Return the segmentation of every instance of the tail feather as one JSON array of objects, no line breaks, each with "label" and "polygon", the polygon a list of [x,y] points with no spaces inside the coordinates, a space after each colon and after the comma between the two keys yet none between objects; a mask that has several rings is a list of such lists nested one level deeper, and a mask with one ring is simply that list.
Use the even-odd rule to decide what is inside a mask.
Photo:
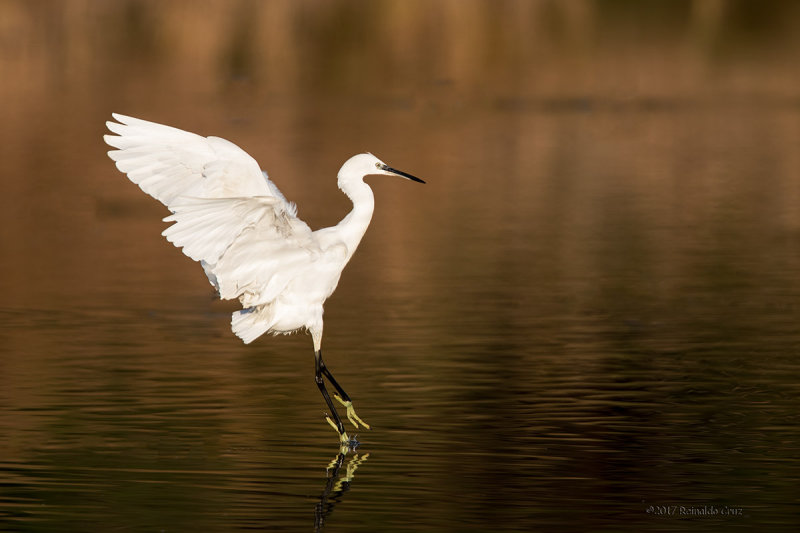
[{"label": "tail feather", "polygon": [[245,344],[248,344],[269,330],[271,323],[265,306],[256,306],[240,310],[233,313],[231,322],[232,330]]}]

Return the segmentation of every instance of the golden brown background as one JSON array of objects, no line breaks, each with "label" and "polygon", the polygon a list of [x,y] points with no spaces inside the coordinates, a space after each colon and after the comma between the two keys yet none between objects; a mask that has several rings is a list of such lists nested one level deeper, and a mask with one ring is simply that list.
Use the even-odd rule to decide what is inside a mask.
[{"label": "golden brown background", "polygon": [[[580,531],[786,528],[797,525],[800,252],[800,3],[705,0],[468,0],[280,1],[0,0],[0,529],[15,531],[168,530],[308,530],[323,516],[327,531]],[[359,435],[369,459],[327,500],[325,467],[335,452],[335,437],[322,419],[324,405],[313,384],[311,344],[307,337],[267,338],[245,347],[229,332],[230,303],[215,302],[200,268],[159,237],[166,211],[116,171],[101,140],[112,111],[232,140],[255,157],[314,229],[336,223],[350,207],[335,185],[336,169],[351,155],[365,150],[429,182],[424,186],[372,177],[377,206],[372,225],[326,309],[326,359],[374,431]],[[707,507],[743,509],[743,515],[677,516],[660,511]]]}]

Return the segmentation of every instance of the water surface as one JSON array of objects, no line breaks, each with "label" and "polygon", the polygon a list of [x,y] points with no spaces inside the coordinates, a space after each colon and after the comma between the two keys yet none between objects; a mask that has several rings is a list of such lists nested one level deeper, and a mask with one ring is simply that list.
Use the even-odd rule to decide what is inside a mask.
[{"label": "water surface", "polygon": [[[604,2],[575,2],[589,9],[547,7],[546,2],[458,3],[372,2],[370,24],[352,23],[357,3],[208,3],[204,17],[172,2],[132,2],[84,11],[80,2],[53,11],[25,2],[6,2],[0,10],[27,30],[0,52],[6,106],[0,137],[3,188],[0,215],[0,529],[11,531],[447,531],[792,530],[797,526],[800,437],[798,422],[800,286],[800,99],[793,41],[780,41],[780,11],[745,28],[739,3],[652,13]],[[313,378],[313,350],[308,336],[266,337],[245,347],[228,330],[233,303],[216,301],[200,268],[159,237],[166,211],[124,178],[106,157],[101,135],[112,110],[231,139],[256,156],[314,229],[336,223],[350,207],[335,185],[335,170],[350,154],[366,150],[429,182],[425,185],[372,177],[377,206],[372,225],[326,308],[325,359],[373,430],[356,432],[362,445],[341,457]],[[363,74],[391,64],[379,83],[365,83]]]}]

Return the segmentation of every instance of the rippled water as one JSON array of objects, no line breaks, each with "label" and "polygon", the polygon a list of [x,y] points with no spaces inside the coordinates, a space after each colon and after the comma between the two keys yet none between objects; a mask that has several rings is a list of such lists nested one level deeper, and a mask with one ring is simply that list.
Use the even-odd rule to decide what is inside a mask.
[{"label": "rippled water", "polygon": [[[388,41],[373,50],[346,44],[326,33],[352,4],[327,11],[309,0],[304,11],[279,2],[268,4],[323,42],[302,45],[303,68],[268,54],[257,59],[214,42],[181,49],[179,30],[194,27],[175,3],[131,2],[122,14],[110,9],[81,33],[57,33],[57,44],[0,51],[3,66],[26,74],[0,85],[13,102],[0,129],[3,190],[0,229],[0,531],[447,531],[792,530],[798,525],[800,349],[800,102],[793,63],[722,63],[695,74],[697,50],[676,59],[669,45],[628,56],[599,55],[600,70],[620,76],[619,87],[569,76],[589,71],[583,51],[562,43],[566,66],[544,58],[539,76],[513,41],[497,43],[491,66],[467,68],[458,53],[483,49],[524,3],[490,17],[467,18],[465,33],[418,30],[429,39],[452,39],[454,69],[439,75],[425,38],[395,50]],[[228,330],[232,303],[215,300],[200,268],[160,238],[165,211],[115,171],[99,138],[112,110],[232,139],[255,156],[314,228],[335,223],[349,207],[334,185],[335,170],[352,153],[367,150],[429,182],[425,185],[372,177],[377,206],[373,223],[326,309],[325,359],[373,430],[357,432],[361,447],[341,456],[313,378],[313,350],[308,336],[266,337],[245,347]],[[367,87],[346,77],[319,84],[329,59],[340,69],[391,60],[396,72],[416,72],[415,84]],[[391,23],[411,32],[427,4],[410,3]],[[270,61],[285,77],[246,73],[258,60]],[[25,18],[25,3],[9,2],[0,9],[32,24],[41,13]],[[204,53],[218,46],[232,58],[203,63]],[[81,27],[70,8],[54,24]],[[207,65],[225,65],[219,78],[205,78]],[[483,67],[496,76],[487,86],[476,82]],[[501,69],[520,71],[521,80],[496,77]],[[114,30],[115,15],[126,21],[121,37]],[[210,3],[217,13],[231,15],[224,3]],[[60,70],[58,57],[78,70]],[[207,36],[220,26],[204,21]],[[641,68],[639,82],[624,77]]]}]

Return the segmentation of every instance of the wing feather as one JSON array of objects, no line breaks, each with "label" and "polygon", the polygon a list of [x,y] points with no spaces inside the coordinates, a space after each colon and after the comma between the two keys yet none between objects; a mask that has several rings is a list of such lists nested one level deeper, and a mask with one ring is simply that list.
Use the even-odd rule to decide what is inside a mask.
[{"label": "wing feather", "polygon": [[204,268],[223,299],[239,298],[245,307],[271,301],[283,290],[300,269],[319,256],[322,252],[309,227],[285,210],[283,202],[273,197],[236,197],[232,198],[182,198],[171,207],[173,214],[165,218],[165,222],[175,222],[162,233],[166,238],[194,260],[202,262]]},{"label": "wing feather", "polygon": [[119,169],[144,191],[168,207],[183,197],[210,198],[263,196],[277,198],[285,211],[296,217],[296,206],[288,202],[252,157],[234,143],[218,137],[204,137],[180,129],[114,113],[113,118],[119,122],[107,122],[108,130],[117,135],[104,135],[105,142],[116,149],[109,151],[109,155]]},{"label": "wing feather", "polygon": [[107,152],[118,168],[144,191],[166,205],[173,213],[163,220],[173,223],[162,234],[193,260],[200,261],[206,274],[223,299],[239,299],[246,308],[271,302],[302,272],[322,254],[319,241],[304,222],[297,217],[296,206],[287,200],[253,158],[235,144],[219,137],[204,137],[172,127],[113,113],[114,122],[106,122],[113,135],[104,136],[105,142],[116,149]]}]

